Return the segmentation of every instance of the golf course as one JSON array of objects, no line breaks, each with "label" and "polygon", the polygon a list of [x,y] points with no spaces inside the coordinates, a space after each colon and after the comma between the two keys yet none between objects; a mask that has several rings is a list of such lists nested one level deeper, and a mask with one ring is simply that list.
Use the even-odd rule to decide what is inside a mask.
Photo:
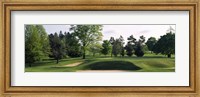
[{"label": "golf course", "polygon": [[[145,56],[141,57],[134,57],[134,56],[130,58],[131,57],[113,57],[107,56],[91,57],[87,56],[87,59],[77,58],[73,58],[63,59],[57,64],[56,65],[56,61],[52,59],[44,59],[43,61],[35,63],[30,67],[27,66],[25,70],[27,72],[85,72],[83,71],[87,72],[99,70],[108,71],[113,71],[117,70],[116,72],[124,71],[135,72],[174,72],[175,70],[175,59],[173,55],[172,58],[167,58],[167,57],[162,55],[146,54]],[[73,65],[74,63],[74,67]]]}]

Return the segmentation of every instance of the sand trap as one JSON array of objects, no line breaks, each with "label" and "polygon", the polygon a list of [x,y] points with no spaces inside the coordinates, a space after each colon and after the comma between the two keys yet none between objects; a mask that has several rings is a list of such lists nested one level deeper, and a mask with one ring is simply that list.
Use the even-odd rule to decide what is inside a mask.
[{"label": "sand trap", "polygon": [[131,71],[121,70],[79,70],[75,72],[106,72],[104,73],[109,72],[129,72]]},{"label": "sand trap", "polygon": [[77,66],[83,63],[84,62],[79,62],[75,63],[64,65],[64,67],[72,67]]},{"label": "sand trap", "polygon": [[72,67],[77,66],[83,63],[84,62],[77,62],[75,63],[70,64],[59,66],[53,66],[53,68],[57,68],[68,67]]}]

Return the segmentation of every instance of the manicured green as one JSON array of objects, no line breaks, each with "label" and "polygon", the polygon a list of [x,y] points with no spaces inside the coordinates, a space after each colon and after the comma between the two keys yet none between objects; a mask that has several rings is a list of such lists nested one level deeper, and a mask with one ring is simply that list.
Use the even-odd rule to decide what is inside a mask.
[{"label": "manicured green", "polygon": [[[132,72],[175,72],[175,59],[173,55],[172,58],[167,58],[167,56],[161,55],[150,54],[146,54],[142,57],[138,57],[134,56],[130,57],[126,56],[122,57],[119,56],[117,57],[103,56],[105,55],[95,57],[91,56],[87,56],[86,59],[78,58],[68,58],[60,60],[61,61],[57,64],[56,65],[56,60],[50,59],[46,59],[40,62],[37,62],[31,65],[33,67],[29,67],[29,66],[30,65],[26,64],[25,72],[75,72],[81,70],[124,70]],[[78,63],[76,62],[83,62],[80,65],[72,67],[65,67],[66,65],[74,63]]]}]

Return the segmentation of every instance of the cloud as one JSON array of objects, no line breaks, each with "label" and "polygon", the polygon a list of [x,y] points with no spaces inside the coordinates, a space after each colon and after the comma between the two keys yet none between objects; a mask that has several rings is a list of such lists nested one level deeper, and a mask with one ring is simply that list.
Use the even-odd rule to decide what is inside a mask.
[{"label": "cloud", "polygon": [[114,30],[106,30],[108,31],[103,31],[103,33],[108,34],[113,34],[117,32]]},{"label": "cloud", "polygon": [[149,30],[148,30],[143,30],[137,33],[144,34],[149,32]]}]

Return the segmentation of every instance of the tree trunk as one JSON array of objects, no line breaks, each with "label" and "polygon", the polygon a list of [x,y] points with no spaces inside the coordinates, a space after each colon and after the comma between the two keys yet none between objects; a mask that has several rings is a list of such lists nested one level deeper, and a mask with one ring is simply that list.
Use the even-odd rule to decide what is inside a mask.
[{"label": "tree trunk", "polygon": [[171,58],[171,54],[166,55],[169,57],[167,58]]},{"label": "tree trunk", "polygon": [[85,45],[83,45],[83,58],[81,59],[85,59],[85,51],[86,53]]},{"label": "tree trunk", "polygon": [[83,53],[83,59],[85,59],[85,53]]},{"label": "tree trunk", "polygon": [[58,58],[57,60],[57,65],[58,63]]},{"label": "tree trunk", "polygon": [[84,48],[83,55],[83,59],[85,59],[85,50]]}]

